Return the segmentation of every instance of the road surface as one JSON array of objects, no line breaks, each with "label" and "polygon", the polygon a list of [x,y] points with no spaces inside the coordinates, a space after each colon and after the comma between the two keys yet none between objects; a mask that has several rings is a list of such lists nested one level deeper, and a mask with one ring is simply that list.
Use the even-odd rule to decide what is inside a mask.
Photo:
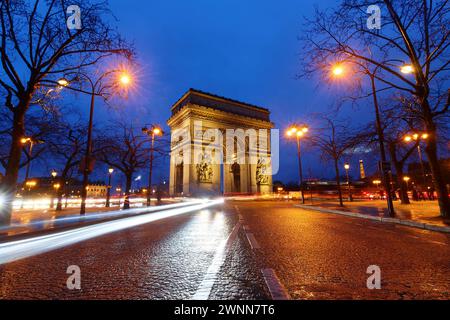
[{"label": "road surface", "polygon": [[[394,225],[294,208],[292,202],[258,201],[228,201],[222,205],[153,222],[102,236],[49,252],[9,263],[0,265],[0,299],[261,299],[281,297],[295,299],[450,299],[450,235]],[[381,271],[381,290],[368,290],[366,283],[369,276],[366,272],[369,265],[378,265]],[[68,277],[67,268],[72,265],[80,266],[81,274],[81,290],[68,290],[66,283]]]}]

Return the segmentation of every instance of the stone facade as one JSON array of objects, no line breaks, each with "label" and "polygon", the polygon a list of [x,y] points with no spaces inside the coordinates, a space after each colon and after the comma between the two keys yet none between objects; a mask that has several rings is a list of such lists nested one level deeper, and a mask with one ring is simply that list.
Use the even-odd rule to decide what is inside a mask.
[{"label": "stone facade", "polygon": [[[272,192],[272,184],[270,144],[270,129],[274,128],[270,120],[270,113],[267,109],[225,98],[191,89],[171,107],[172,114],[168,122],[171,132],[170,189],[170,194],[174,196],[179,195],[189,196],[231,194],[264,194]],[[245,133],[235,138],[228,140],[229,132]],[[233,148],[227,148],[227,141],[232,141]],[[250,133],[257,133],[257,139]]]}]

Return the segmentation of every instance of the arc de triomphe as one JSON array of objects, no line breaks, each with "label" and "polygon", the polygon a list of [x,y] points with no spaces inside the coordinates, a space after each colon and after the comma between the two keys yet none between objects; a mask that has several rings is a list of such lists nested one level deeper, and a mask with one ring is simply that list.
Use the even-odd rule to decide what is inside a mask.
[{"label": "arc de triomphe", "polygon": [[170,189],[170,194],[189,196],[229,194],[264,194],[272,192],[272,180],[270,134],[273,125],[270,121],[270,113],[268,109],[233,100],[196,90],[190,89],[171,108],[171,117],[167,122],[171,130]]}]

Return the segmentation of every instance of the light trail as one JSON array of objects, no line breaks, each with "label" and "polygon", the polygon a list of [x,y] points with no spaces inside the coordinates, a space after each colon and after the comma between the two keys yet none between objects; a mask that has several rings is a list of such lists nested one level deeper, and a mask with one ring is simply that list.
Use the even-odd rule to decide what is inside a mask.
[{"label": "light trail", "polygon": [[201,201],[201,203],[192,205],[187,207],[175,208],[159,212],[140,215],[83,227],[75,229],[27,239],[9,242],[0,244],[0,265],[47,252],[107,234],[134,227],[163,219],[180,215],[218,205],[223,203],[224,199],[216,199],[218,200]]},{"label": "light trail", "polygon": [[93,220],[97,219],[108,218],[118,216],[133,215],[152,212],[174,208],[187,206],[204,202],[201,200],[193,200],[180,203],[158,206],[153,207],[137,208],[125,210],[121,210],[109,211],[101,213],[97,213],[82,215],[84,216],[79,215],[67,217],[61,217],[53,219],[49,219],[35,220],[32,222],[24,224],[12,224],[8,226],[0,227],[0,231],[11,231],[17,228],[31,227],[37,225],[48,224],[52,223],[57,224],[72,222],[77,222]]}]

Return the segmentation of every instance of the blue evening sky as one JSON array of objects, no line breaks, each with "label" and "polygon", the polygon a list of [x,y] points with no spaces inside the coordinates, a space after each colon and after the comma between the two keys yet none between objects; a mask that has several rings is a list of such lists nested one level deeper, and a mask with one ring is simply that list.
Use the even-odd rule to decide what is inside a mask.
[{"label": "blue evening sky", "polygon": [[[283,130],[292,122],[301,122],[310,112],[326,112],[333,99],[333,91],[310,80],[295,79],[300,67],[299,54],[301,45],[297,38],[301,34],[302,16],[312,16],[315,4],[322,8],[336,5],[339,1],[323,0],[300,1],[236,0],[217,1],[207,0],[178,0],[162,1],[110,0],[111,9],[118,20],[118,28],[125,38],[135,44],[140,64],[138,88],[132,97],[122,106],[123,110],[109,110],[103,106],[97,107],[96,120],[100,122],[111,116],[126,116],[138,125],[153,123],[165,124],[170,115],[170,106],[190,87],[269,108],[276,128]],[[274,180],[293,181],[298,180],[296,146],[281,140],[281,170]],[[319,155],[304,150],[304,165],[305,177],[315,177],[332,176],[331,165],[320,162]],[[156,179],[168,177],[168,162],[158,168]],[[368,112],[343,110],[345,116],[353,115],[355,120]],[[353,167],[357,169],[357,158]]]}]

